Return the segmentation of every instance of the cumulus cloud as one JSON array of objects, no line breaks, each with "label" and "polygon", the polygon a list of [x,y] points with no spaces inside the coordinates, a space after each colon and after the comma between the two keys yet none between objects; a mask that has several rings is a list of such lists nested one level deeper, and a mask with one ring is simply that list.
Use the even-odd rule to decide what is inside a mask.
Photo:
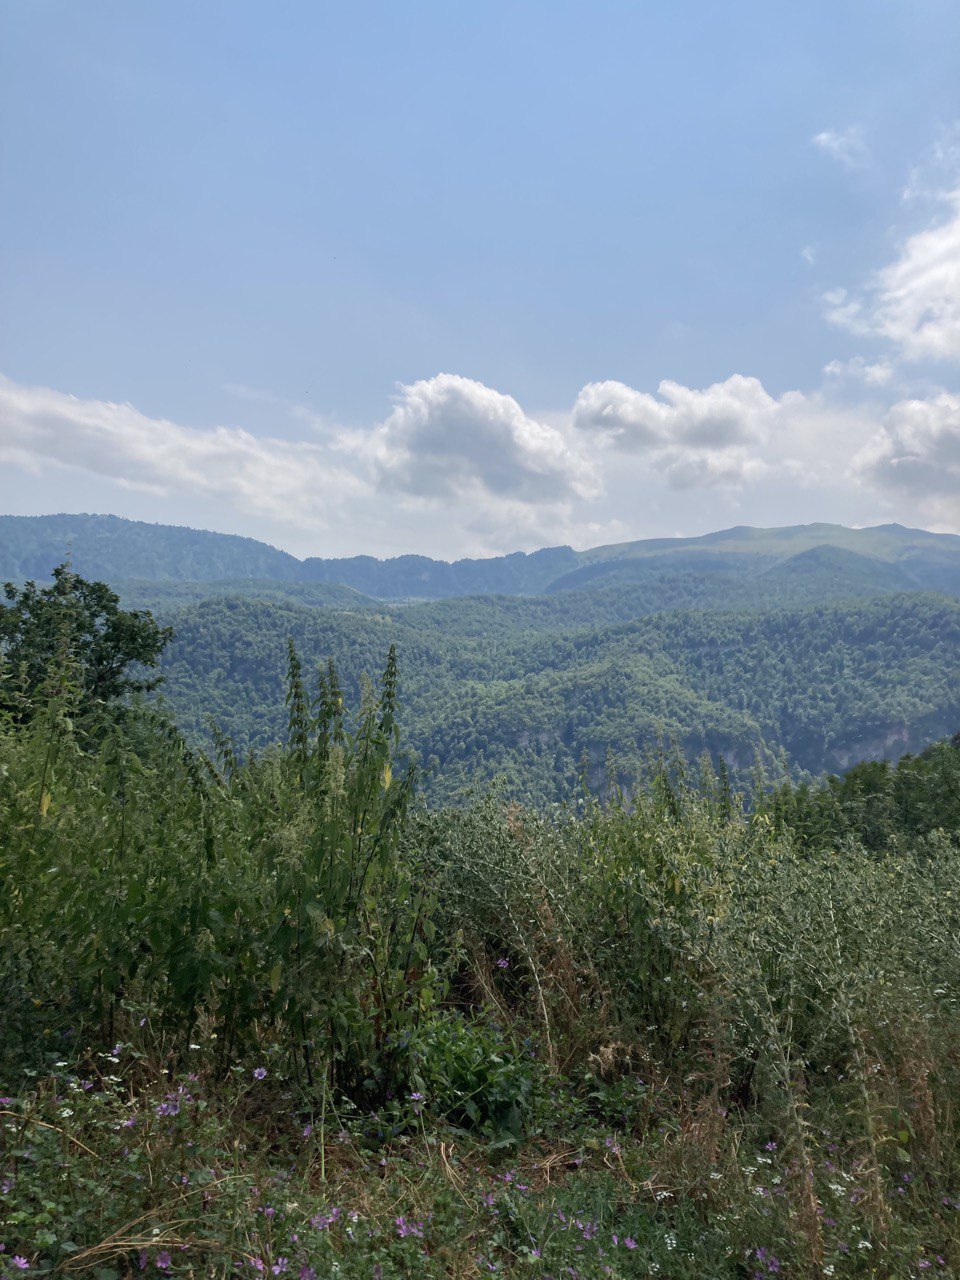
[{"label": "cumulus cloud", "polygon": [[667,379],[659,383],[657,396],[642,392],[614,380],[587,384],[581,391],[574,408],[574,425],[581,430],[600,431],[624,449],[638,450],[669,444],[722,447],[760,439],[767,431],[777,403],[766,391],[758,378],[734,375],[703,390],[692,389]]},{"label": "cumulus cloud", "polygon": [[816,134],[811,140],[813,144],[826,154],[848,168],[859,167],[867,162],[869,155],[863,136],[862,128],[858,125],[853,125],[844,130],[827,129]]},{"label": "cumulus cloud", "polygon": [[341,437],[340,447],[370,461],[380,484],[419,498],[458,497],[481,493],[510,502],[556,502],[599,495],[599,478],[591,462],[570,443],[559,428],[530,418],[513,398],[470,379],[456,375],[443,374],[402,387],[392,414],[371,433],[350,432]]},{"label": "cumulus cloud", "polygon": [[895,261],[878,271],[859,295],[836,289],[825,296],[827,320],[856,334],[884,338],[895,344],[902,358],[911,361],[960,361],[960,189],[949,194],[950,215],[906,239]]},{"label": "cumulus cloud", "polygon": [[960,518],[960,396],[945,391],[932,398],[904,400],[893,405],[887,413],[882,428],[855,460],[856,469],[863,479],[884,489],[907,495],[936,517],[950,517],[955,524]]},{"label": "cumulus cloud", "polygon": [[771,397],[757,378],[736,375],[699,391],[672,381],[660,382],[656,397],[613,380],[585,385],[572,411],[575,429],[598,436],[619,450],[648,455],[653,466],[664,473],[674,487],[741,483],[762,473],[767,468],[757,451],[779,420],[785,405],[796,399],[796,392],[779,401]]}]

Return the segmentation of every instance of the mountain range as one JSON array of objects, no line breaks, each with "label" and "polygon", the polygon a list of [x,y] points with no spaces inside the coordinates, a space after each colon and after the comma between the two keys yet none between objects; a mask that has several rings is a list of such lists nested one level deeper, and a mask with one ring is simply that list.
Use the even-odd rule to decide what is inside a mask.
[{"label": "mountain range", "polygon": [[0,516],[0,578],[17,581],[44,577],[69,555],[80,576],[112,581],[137,579],[152,582],[202,582],[259,580],[290,584],[337,584],[379,600],[439,599],[484,594],[537,595],[592,586],[640,583],[662,575],[731,573],[756,577],[794,562],[791,571],[799,575],[825,572],[882,590],[926,589],[960,594],[960,536],[910,529],[894,524],[859,530],[825,523],[760,530],[743,526],[696,537],[640,540],[579,551],[563,546],[496,557],[448,562],[410,554],[383,560],[367,556],[343,558],[298,558],[252,538],[123,519],[115,516],[62,514],[36,517]]},{"label": "mountain range", "polygon": [[244,751],[265,749],[285,731],[284,674],[288,639],[293,638],[308,672],[334,660],[348,700],[357,702],[365,675],[376,677],[392,643],[400,654],[403,742],[424,767],[428,796],[447,801],[499,777],[506,794],[539,807],[569,796],[583,776],[591,787],[633,786],[651,753],[675,745],[689,758],[705,753],[745,785],[755,765],[805,775],[841,770],[862,759],[903,754],[960,728],[960,537],[889,525],[859,530],[824,523],[769,530],[740,527],[694,538],[644,540],[578,552],[568,547],[451,563],[415,556],[301,560],[251,539],[105,516],[0,517],[0,580],[44,579],[67,555],[81,576],[110,581],[128,607],[150,608],[176,635],[163,659],[163,698],[189,738],[209,744],[214,721]]}]

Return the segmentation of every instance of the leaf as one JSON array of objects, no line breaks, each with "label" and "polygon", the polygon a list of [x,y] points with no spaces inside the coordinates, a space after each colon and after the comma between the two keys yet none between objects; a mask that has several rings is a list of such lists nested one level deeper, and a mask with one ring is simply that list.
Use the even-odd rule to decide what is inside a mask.
[{"label": "leaf", "polygon": [[276,994],[280,986],[282,975],[282,965],[280,961],[276,961],[269,974],[268,982],[272,993]]},{"label": "leaf", "polygon": [[39,809],[41,817],[46,817],[51,801],[51,795],[49,791],[44,789],[41,795],[39,806]]}]

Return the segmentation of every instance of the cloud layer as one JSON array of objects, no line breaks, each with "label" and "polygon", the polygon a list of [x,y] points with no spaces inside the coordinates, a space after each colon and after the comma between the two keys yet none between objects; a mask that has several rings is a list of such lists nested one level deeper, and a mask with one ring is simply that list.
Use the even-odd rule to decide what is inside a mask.
[{"label": "cloud layer", "polygon": [[755,522],[782,523],[808,518],[812,502],[834,503],[815,517],[854,521],[863,507],[873,516],[960,530],[960,397],[940,389],[927,396],[859,404],[833,394],[838,384],[861,386],[874,397],[889,393],[888,365],[859,359],[827,365],[827,380],[820,391],[772,395],[757,378],[737,374],[700,390],[664,380],[653,394],[614,380],[587,383],[568,412],[543,421],[509,396],[468,378],[445,374],[399,387],[393,409],[367,430],[332,428],[301,441],[254,435],[236,425],[200,429],[145,415],[131,405],[77,397],[0,378],[0,462],[42,478],[73,474],[79,492],[85,475],[144,496],[143,503],[193,495],[201,527],[209,503],[236,515],[235,528],[314,552],[421,550],[448,556],[570,542],[581,545],[663,531],[638,522],[637,510],[667,512],[668,531],[678,530],[677,511],[688,528],[743,522],[744,510],[772,512]]},{"label": "cloud layer", "polygon": [[342,497],[363,492],[363,480],[349,470],[334,466],[318,445],[253,436],[240,428],[219,426],[205,431],[146,416],[129,404],[77,398],[48,388],[23,386],[0,376],[0,460],[35,470],[50,465],[73,468],[110,479],[122,486],[160,494],[186,491],[224,496],[242,509],[280,520],[293,514],[317,526],[324,525],[322,505],[315,500],[318,494],[335,492]]}]

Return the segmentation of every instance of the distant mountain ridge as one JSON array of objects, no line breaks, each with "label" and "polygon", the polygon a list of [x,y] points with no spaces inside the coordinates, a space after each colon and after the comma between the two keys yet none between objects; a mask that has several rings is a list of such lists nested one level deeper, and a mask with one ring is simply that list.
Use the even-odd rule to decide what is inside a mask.
[{"label": "distant mountain ridge", "polygon": [[929,589],[960,597],[960,536],[934,533],[891,524],[861,530],[821,523],[766,530],[742,526],[695,537],[649,539],[577,551],[565,546],[488,558],[447,562],[413,554],[382,560],[367,556],[301,559],[249,537],[128,520],[117,516],[59,514],[43,516],[0,516],[0,580],[44,579],[68,554],[80,575],[113,582],[198,583],[257,581],[280,584],[332,584],[380,601],[431,600],[477,595],[537,596],[598,587],[640,586],[662,576],[731,574],[752,580],[766,574],[824,574],[840,585],[849,580],[851,594]]}]

